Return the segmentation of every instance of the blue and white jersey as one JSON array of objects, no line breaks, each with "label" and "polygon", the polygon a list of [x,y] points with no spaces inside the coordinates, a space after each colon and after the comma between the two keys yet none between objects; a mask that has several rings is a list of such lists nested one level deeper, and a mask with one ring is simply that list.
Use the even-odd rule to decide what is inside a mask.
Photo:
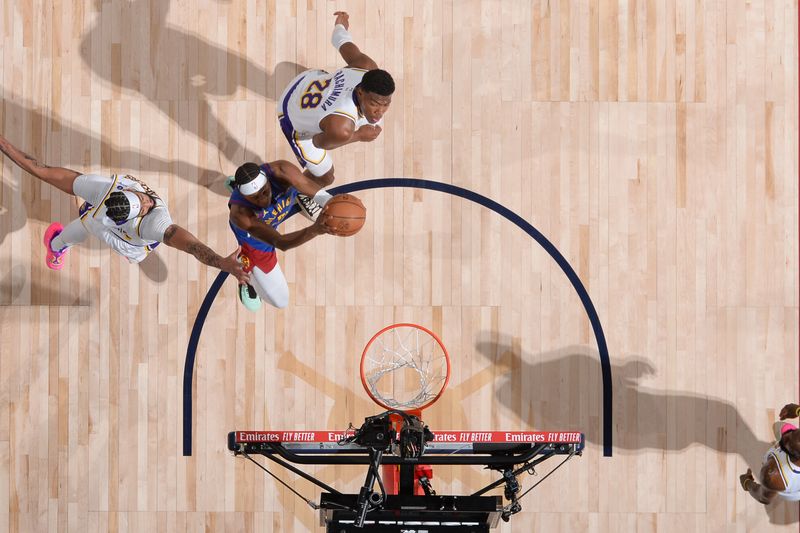
[{"label": "blue and white jersey", "polygon": [[[272,192],[272,202],[266,207],[261,207],[250,202],[235,188],[231,194],[228,205],[236,204],[251,209],[257,218],[276,228],[289,216],[297,211],[296,198],[298,193],[295,188],[284,186],[275,176],[271,168],[267,163],[260,166],[266,175]],[[246,231],[236,226],[233,222],[229,221],[230,226],[235,235],[239,245],[247,244],[252,248],[260,251],[269,252],[274,250],[274,246],[256,238]]]}]

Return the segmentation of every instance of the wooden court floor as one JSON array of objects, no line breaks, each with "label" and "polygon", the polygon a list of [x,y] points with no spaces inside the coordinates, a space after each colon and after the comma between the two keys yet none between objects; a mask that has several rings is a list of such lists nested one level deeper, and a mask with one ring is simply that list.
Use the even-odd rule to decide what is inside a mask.
[{"label": "wooden court floor", "polygon": [[[378,140],[333,151],[338,184],[380,177],[415,177],[455,184],[494,199],[534,225],[568,260],[588,290],[607,339],[613,376],[613,458],[602,457],[601,374],[597,342],[576,292],[545,250],[512,224],[476,204],[429,190],[385,189],[359,193],[369,212],[366,228],[353,238],[321,237],[278,258],[290,284],[290,307],[251,314],[237,302],[235,284],[228,279],[212,308],[196,354],[194,456],[181,456],[183,364],[192,323],[217,272],[164,245],[141,266],[131,266],[95,241],[74,249],[60,274],[44,268],[41,237],[49,222],[75,218],[76,202],[2,160],[0,208],[0,532],[247,532],[322,531],[309,507],[248,463],[226,452],[226,432],[236,429],[340,429],[378,412],[361,387],[357,371],[361,350],[373,332],[395,321],[414,321],[439,332],[454,361],[450,388],[424,418],[435,429],[574,429],[586,432],[587,450],[522,500],[524,511],[498,530],[621,533],[798,531],[798,506],[780,503],[766,509],[739,489],[738,475],[759,465],[780,406],[798,398],[798,14],[795,0],[466,0],[462,1],[8,0],[0,3],[0,132],[46,163],[89,172],[128,172],[144,180],[167,200],[173,217],[220,253],[234,250],[221,179],[243,162],[292,158],[275,120],[277,95],[300,69],[344,66],[329,42],[334,10],[348,10],[356,43],[395,77],[398,89]],[[433,486],[441,493],[463,493],[489,479],[480,469],[436,469]],[[324,481],[355,492],[364,478],[361,469],[317,468]],[[306,496],[316,500],[318,491],[292,474],[282,476]],[[286,230],[306,224],[294,216]],[[524,489],[538,478],[522,477]]]}]

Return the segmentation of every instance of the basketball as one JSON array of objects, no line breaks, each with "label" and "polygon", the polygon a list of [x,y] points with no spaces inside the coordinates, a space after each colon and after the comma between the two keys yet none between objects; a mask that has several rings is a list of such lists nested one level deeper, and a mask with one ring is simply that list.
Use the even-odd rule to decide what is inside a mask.
[{"label": "basketball", "polygon": [[366,218],[366,209],[361,201],[355,196],[348,194],[340,194],[333,197],[324,207],[320,215],[323,219],[323,224],[330,230],[332,234],[339,236],[351,236],[357,233],[364,225]]}]

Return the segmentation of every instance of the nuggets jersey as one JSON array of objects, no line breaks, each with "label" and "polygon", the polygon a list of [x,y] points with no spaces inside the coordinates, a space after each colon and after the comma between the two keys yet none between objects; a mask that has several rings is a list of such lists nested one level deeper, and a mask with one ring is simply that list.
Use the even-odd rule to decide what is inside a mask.
[{"label": "nuggets jersey", "polygon": [[[251,209],[258,219],[276,228],[290,215],[297,212],[296,200],[297,190],[292,187],[286,187],[276,179],[273,172],[268,164],[262,164],[261,168],[267,176],[272,192],[272,202],[266,207],[261,207],[249,202],[236,188],[231,194],[229,202],[229,209],[232,204],[240,205]],[[231,220],[229,224],[239,244],[243,245],[247,244],[251,248],[264,252],[274,251],[274,246],[254,237],[249,232],[237,227]]]},{"label": "nuggets jersey", "polygon": [[[138,262],[144,259],[149,251],[163,240],[164,232],[173,223],[167,206],[149,186],[130,175],[121,176],[117,175],[107,176],[89,174],[79,176],[75,181],[73,187],[76,195],[87,201],[80,209],[80,219],[87,230],[105,242],[118,253],[124,256],[131,262]],[[155,205],[145,215],[127,221],[120,225],[114,225],[107,220],[104,202],[113,191],[132,190],[146,193],[154,199]]]},{"label": "nuggets jersey", "polygon": [[346,67],[335,71],[332,75],[323,70],[308,70],[292,80],[279,101],[281,108],[279,114],[288,116],[298,140],[306,140],[323,131],[318,124],[322,119],[332,114],[343,116],[353,121],[356,129],[369,123],[365,117],[361,115],[354,99],[354,89],[361,81],[366,70]]},{"label": "nuggets jersey", "polygon": [[790,501],[800,501],[800,466],[794,464],[777,443],[771,448],[770,448],[764,457],[764,464],[771,458],[775,461],[778,466],[778,470],[786,488],[784,491],[778,493],[781,498]]}]

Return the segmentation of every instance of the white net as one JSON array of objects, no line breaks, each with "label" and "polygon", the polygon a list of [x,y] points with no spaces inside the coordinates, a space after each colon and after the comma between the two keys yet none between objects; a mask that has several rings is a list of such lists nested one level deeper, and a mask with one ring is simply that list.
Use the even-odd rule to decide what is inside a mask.
[{"label": "white net", "polygon": [[399,325],[386,330],[373,339],[362,359],[362,373],[365,386],[372,397],[387,408],[402,410],[411,410],[424,408],[438,398],[446,384],[449,370],[447,357],[442,345],[432,334],[422,328],[411,325]]}]

